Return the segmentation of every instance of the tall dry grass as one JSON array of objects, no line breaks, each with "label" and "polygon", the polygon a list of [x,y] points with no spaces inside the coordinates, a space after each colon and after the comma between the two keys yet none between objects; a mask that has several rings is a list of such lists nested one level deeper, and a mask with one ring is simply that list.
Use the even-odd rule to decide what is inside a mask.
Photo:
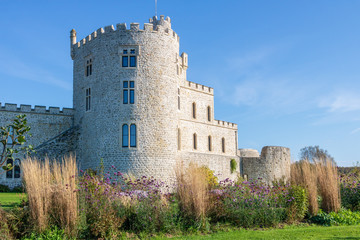
[{"label": "tall dry grass", "polygon": [[336,166],[333,162],[326,159],[320,160],[315,160],[311,162],[307,160],[303,160],[299,162],[291,164],[291,179],[292,183],[299,185],[307,189],[308,195],[309,207],[309,211],[312,215],[316,215],[319,209],[318,195],[321,197],[321,207],[324,211],[329,212],[333,211],[337,212],[340,208],[341,205],[340,196],[339,180]]},{"label": "tall dry grass", "polygon": [[203,227],[206,222],[207,212],[209,209],[209,185],[206,179],[206,174],[196,163],[191,163],[187,169],[182,163],[178,163],[175,172],[176,173],[177,187],[176,191],[178,196],[181,209],[186,216],[190,217],[194,217]]},{"label": "tall dry grass", "polygon": [[76,188],[77,167],[75,157],[70,156],[65,158],[60,162],[55,161],[50,163],[48,159],[42,161],[30,158],[23,162],[23,170],[25,186],[29,201],[29,206],[31,217],[36,227],[39,232],[43,231],[48,227],[50,223],[55,224],[66,231],[69,235],[75,232],[78,215],[78,200]]}]

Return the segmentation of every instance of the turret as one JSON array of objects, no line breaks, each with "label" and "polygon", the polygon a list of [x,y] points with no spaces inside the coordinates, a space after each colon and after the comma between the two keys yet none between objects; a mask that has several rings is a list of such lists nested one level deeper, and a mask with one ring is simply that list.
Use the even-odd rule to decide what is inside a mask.
[{"label": "turret", "polygon": [[74,58],[73,45],[77,44],[76,43],[76,33],[75,29],[72,29],[70,33],[70,42],[71,46],[70,44],[71,51],[71,55],[72,59]]}]

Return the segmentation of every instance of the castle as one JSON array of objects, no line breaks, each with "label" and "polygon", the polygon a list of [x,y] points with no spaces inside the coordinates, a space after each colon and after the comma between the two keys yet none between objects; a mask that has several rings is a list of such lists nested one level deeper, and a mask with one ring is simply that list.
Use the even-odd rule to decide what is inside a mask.
[{"label": "castle", "polygon": [[[123,172],[130,172],[136,176],[153,176],[159,179],[172,179],[177,162],[188,163],[192,161],[200,165],[205,165],[214,170],[220,179],[235,178],[240,174],[252,178],[260,177],[269,182],[275,178],[290,177],[290,149],[281,147],[264,147],[260,156],[256,150],[238,149],[238,128],[236,124],[214,119],[214,89],[187,80],[188,57],[186,53],[179,54],[179,36],[171,29],[171,19],[160,15],[160,19],[153,17],[141,30],[138,23],[131,23],[129,28],[124,24],[117,24],[116,29],[111,25],[97,30],[78,42],[75,29],[70,32],[70,51],[73,62],[73,109],[37,106],[9,104],[0,105],[0,126],[7,124],[19,114],[26,114],[32,133],[29,143],[35,146],[37,157],[59,158],[71,152],[75,153],[81,169],[98,168],[101,158],[107,170],[113,165]],[[0,184],[15,186],[21,183],[21,156],[15,156],[15,162],[9,161],[15,165],[13,170],[0,175]],[[231,169],[230,161],[236,161],[236,169]]]}]

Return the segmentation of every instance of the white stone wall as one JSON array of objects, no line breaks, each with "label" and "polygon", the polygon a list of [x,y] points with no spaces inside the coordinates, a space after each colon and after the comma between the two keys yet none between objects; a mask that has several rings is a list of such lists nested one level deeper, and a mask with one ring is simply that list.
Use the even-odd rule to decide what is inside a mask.
[{"label": "white stone wall", "polygon": [[[7,103],[2,107],[0,103],[0,126],[4,126],[12,122],[18,115],[25,114],[28,121],[28,124],[31,128],[30,132],[32,136],[27,138],[27,144],[31,144],[35,147],[65,131],[70,128],[73,124],[73,110],[68,108],[63,108],[61,112],[59,108],[51,107],[47,109],[43,106],[36,106],[32,109],[30,105],[22,105],[18,106],[15,104],[7,104]],[[6,184],[11,187],[13,187],[21,184],[21,178],[13,179],[6,178],[6,174],[0,169],[0,184]],[[13,156],[23,161],[23,154],[18,154]]]}]

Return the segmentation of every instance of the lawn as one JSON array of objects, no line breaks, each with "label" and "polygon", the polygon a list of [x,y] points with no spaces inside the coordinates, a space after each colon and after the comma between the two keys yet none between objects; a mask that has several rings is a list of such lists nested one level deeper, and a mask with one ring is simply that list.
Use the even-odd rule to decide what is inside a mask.
[{"label": "lawn", "polygon": [[[294,227],[289,226],[282,229],[258,230],[241,230],[226,232],[221,232],[209,235],[186,236],[174,238],[175,239],[225,239],[267,239],[289,239],[293,240],[302,239],[341,239],[360,239],[360,226],[342,226],[326,227],[316,226]],[[158,239],[167,239],[165,238],[155,238]]]},{"label": "lawn", "polygon": [[22,197],[26,196],[24,195],[26,194],[16,193],[0,193],[0,203],[2,208],[6,209],[14,207],[17,204],[21,202]]}]

